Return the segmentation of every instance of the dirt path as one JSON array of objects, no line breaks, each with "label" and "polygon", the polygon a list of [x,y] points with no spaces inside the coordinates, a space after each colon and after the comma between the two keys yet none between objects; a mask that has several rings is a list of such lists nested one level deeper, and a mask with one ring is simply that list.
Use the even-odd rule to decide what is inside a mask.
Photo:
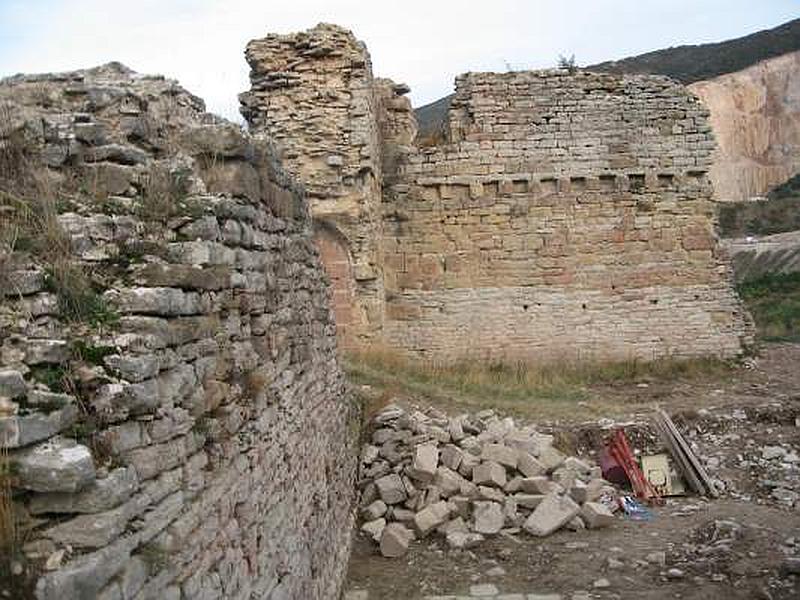
[{"label": "dirt path", "polygon": [[[703,381],[646,382],[592,389],[592,394],[630,409],[613,416],[617,422],[628,420],[635,445],[650,451],[656,444],[644,417],[654,403],[666,406],[705,461],[712,475],[726,484],[726,495],[712,502],[692,497],[675,499],[653,510],[653,520],[638,522],[621,519],[609,530],[570,532],[562,531],[542,540],[525,535],[495,537],[470,550],[452,550],[439,538],[415,542],[410,553],[402,559],[385,559],[378,555],[374,544],[356,534],[346,589],[370,600],[409,600],[434,596],[470,598],[471,585],[492,584],[510,599],[535,598],[534,594],[560,594],[562,598],[709,599],[800,599],[800,576],[785,572],[787,557],[800,557],[800,462],[793,461],[800,448],[800,345],[769,346],[751,368],[742,368],[725,380]],[[572,450],[591,455],[609,424],[586,412],[579,405],[573,418],[550,419],[543,427],[561,435]]]}]

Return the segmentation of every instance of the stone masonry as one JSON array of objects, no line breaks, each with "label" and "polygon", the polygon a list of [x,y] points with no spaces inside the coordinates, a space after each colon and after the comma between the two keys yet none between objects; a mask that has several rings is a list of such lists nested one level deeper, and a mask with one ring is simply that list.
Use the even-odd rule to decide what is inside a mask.
[{"label": "stone masonry", "polygon": [[503,73],[468,73],[457,78],[446,138],[430,148],[413,145],[416,126],[404,86],[371,77],[367,50],[351,33],[329,24],[290,36],[270,36],[247,46],[254,91],[243,96],[244,112],[255,134],[274,138],[289,170],[326,199],[312,205],[313,214],[331,233],[321,247],[339,297],[360,312],[338,331],[347,346],[384,345],[421,358],[450,361],[468,358],[496,360],[618,360],[737,355],[751,339],[750,322],[732,288],[731,268],[717,241],[709,171],[715,145],[705,108],[681,85],[660,76],[623,76],[561,70]]},{"label": "stone masonry", "polygon": [[[54,75],[12,77],[0,82],[0,155],[4,171],[0,211],[3,247],[0,258],[0,446],[7,451],[0,477],[11,473],[11,507],[21,538],[2,541],[2,596],[50,599],[332,599],[338,597],[349,551],[358,426],[336,357],[335,326],[305,197],[278,166],[269,144],[252,139],[237,126],[205,113],[202,102],[168,79],[138,75],[116,63],[94,69]],[[46,181],[28,195],[14,187],[29,176]],[[64,245],[60,253],[36,238],[45,235]],[[80,288],[84,276],[92,288]]]}]

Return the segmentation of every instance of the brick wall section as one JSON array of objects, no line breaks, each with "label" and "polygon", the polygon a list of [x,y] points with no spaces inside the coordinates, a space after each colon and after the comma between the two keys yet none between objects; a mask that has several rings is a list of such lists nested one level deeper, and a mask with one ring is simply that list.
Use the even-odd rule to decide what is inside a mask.
[{"label": "brick wall section", "polygon": [[352,316],[352,327],[345,330],[354,334],[344,342],[350,346],[358,345],[373,338],[380,331],[384,312],[380,248],[381,155],[371,63],[365,47],[350,32],[331,25],[322,24],[308,31],[290,35],[272,35],[248,43],[246,57],[251,68],[251,90],[240,95],[243,113],[256,137],[264,135],[275,144],[283,166],[305,186],[314,217],[347,239],[357,297]]},{"label": "brick wall section", "polygon": [[[338,361],[328,286],[313,242],[310,216],[302,194],[278,168],[269,150],[234,126],[202,112],[202,103],[168,80],[138,76],[115,64],[102,68],[52,76],[19,77],[0,82],[0,101],[9,116],[3,134],[23,134],[51,177],[77,177],[79,188],[57,220],[70,241],[72,263],[92,274],[105,305],[118,313],[118,321],[101,326],[67,320],[52,289],[44,284],[48,261],[21,250],[12,253],[0,295],[0,436],[15,470],[15,512],[29,528],[24,547],[28,559],[49,565],[35,584],[39,600],[64,599],[337,598],[348,558],[357,428]],[[168,198],[148,197],[147,184],[158,166],[187,186],[159,218],[148,201],[162,207]],[[80,399],[42,384],[40,373],[69,373]]]},{"label": "brick wall section", "polygon": [[729,267],[716,242],[711,188],[706,176],[714,145],[704,108],[685,89],[665,78],[547,71],[500,74],[471,73],[459,77],[450,115],[451,141],[439,147],[414,149],[400,159],[395,183],[384,192],[389,202],[384,233],[386,287],[391,299],[387,306],[386,341],[413,353],[448,360],[469,357],[600,360],[737,354],[748,333],[742,308],[731,287]]}]

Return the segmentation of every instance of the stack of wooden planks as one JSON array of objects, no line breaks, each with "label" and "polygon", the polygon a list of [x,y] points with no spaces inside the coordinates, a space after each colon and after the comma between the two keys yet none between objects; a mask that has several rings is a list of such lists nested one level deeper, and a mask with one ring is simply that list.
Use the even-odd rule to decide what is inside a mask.
[{"label": "stack of wooden planks", "polygon": [[657,433],[673,458],[680,473],[690,488],[700,495],[719,496],[718,492],[705,469],[667,413],[661,409],[656,409],[653,420]]}]

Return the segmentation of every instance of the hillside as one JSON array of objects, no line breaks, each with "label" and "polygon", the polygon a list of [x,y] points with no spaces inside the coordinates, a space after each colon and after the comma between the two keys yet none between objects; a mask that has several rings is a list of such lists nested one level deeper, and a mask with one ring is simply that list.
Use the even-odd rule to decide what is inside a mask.
[{"label": "hillside", "polygon": [[585,67],[589,70],[618,73],[650,73],[667,75],[686,84],[709,79],[724,74],[739,71],[761,61],[795,51],[800,49],[800,19],[795,19],[772,29],[760,31],[743,37],[716,43],[696,45],[686,45],[659,50],[615,61],[609,61]]}]

